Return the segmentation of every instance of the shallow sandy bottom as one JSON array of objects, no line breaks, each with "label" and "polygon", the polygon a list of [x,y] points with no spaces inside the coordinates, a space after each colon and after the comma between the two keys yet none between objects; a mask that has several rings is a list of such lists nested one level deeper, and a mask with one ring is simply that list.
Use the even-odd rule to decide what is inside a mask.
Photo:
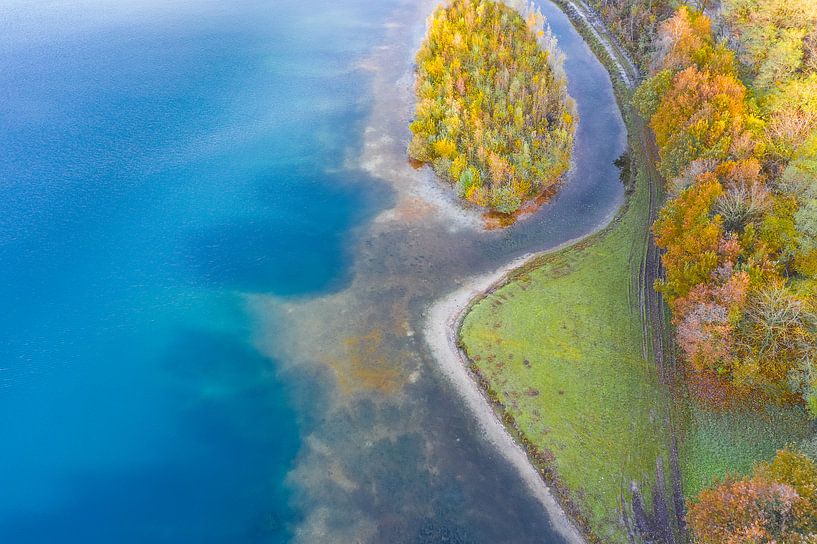
[{"label": "shallow sandy bottom", "polygon": [[[321,297],[295,300],[253,295],[248,302],[260,324],[256,334],[258,346],[280,363],[282,377],[296,388],[295,401],[307,436],[290,478],[304,516],[296,531],[297,542],[342,542],[559,542],[576,537],[541,483],[526,467],[520,451],[478,402],[466,380],[451,367],[440,366],[422,336],[430,311],[437,315],[436,325],[447,323],[472,291],[497,278],[489,272],[533,251],[549,249],[590,232],[605,224],[621,204],[623,193],[613,162],[624,149],[624,129],[606,74],[561,13],[548,3],[543,8],[568,55],[567,70],[581,119],[577,133],[576,164],[559,194],[530,218],[504,231],[485,231],[479,211],[462,207],[427,169],[415,170],[406,162],[407,127],[413,108],[412,58],[425,30],[424,20],[437,2],[406,0],[384,24],[386,40],[357,66],[371,74],[373,100],[358,156],[350,157],[347,167],[384,182],[392,190],[392,205],[358,230],[349,248],[355,264],[350,284]],[[437,356],[445,350],[445,330],[436,328],[431,337]],[[465,285],[462,289],[431,310],[433,302]]]}]

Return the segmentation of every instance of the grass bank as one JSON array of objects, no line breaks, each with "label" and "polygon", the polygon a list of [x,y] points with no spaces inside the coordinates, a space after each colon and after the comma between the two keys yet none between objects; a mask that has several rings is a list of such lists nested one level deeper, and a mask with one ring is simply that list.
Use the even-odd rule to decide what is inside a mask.
[{"label": "grass bank", "polygon": [[626,494],[630,481],[651,481],[657,457],[666,453],[666,409],[668,402],[651,363],[644,358],[636,279],[644,255],[648,225],[648,180],[640,177],[624,211],[607,229],[575,245],[537,260],[517,272],[509,282],[474,303],[460,329],[460,342],[490,395],[502,408],[506,418],[531,448],[539,452],[538,460],[549,464],[559,489],[580,513],[580,522],[603,542],[627,542],[619,521],[622,493]]},{"label": "grass bank", "polygon": [[[810,421],[801,407],[791,406],[772,406],[760,409],[710,410],[689,398],[681,386],[672,402],[677,434],[678,453],[683,494],[686,499],[693,499],[704,488],[729,475],[738,477],[750,474],[754,465],[760,461],[770,461],[779,449],[794,446],[815,455],[817,451],[817,424]],[[637,73],[632,69],[633,63],[612,36],[606,31],[600,18],[581,0],[554,0],[569,16],[596,54],[610,70],[619,97],[627,97],[626,82],[610,66],[624,67],[637,78]],[[659,323],[656,316],[648,316],[647,331],[662,328],[670,335],[669,313],[665,312],[666,323]],[[663,182],[653,165],[647,165],[658,193]],[[595,32],[587,26],[587,22],[595,23]],[[646,156],[645,161],[657,160],[657,157]],[[599,41],[599,35],[607,42],[607,46]],[[635,148],[649,153],[645,146]],[[666,353],[665,357],[670,358],[672,354]]]},{"label": "grass bank", "polygon": [[[540,258],[517,272],[507,284],[474,302],[460,329],[460,342],[484,388],[497,405],[508,425],[530,452],[572,517],[583,527],[590,540],[601,542],[628,542],[619,516],[631,481],[640,482],[642,489],[649,489],[655,478],[657,457],[667,457],[669,440],[667,420],[670,398],[659,382],[643,337],[652,330],[643,327],[638,282],[646,256],[651,206],[656,198],[643,142],[635,139],[642,129],[629,119],[630,153],[637,153],[639,168],[626,207],[608,228],[574,246]],[[637,75],[626,56],[608,40],[604,28],[591,28],[592,19],[567,0],[556,0],[611,74],[621,110],[628,111],[630,90]]]},{"label": "grass bank", "polygon": [[790,446],[796,447],[815,433],[802,407],[791,406],[781,407],[773,406],[757,409],[709,410],[691,401],[685,407],[684,422],[679,454],[683,478],[683,488],[686,498],[693,499],[703,489],[728,475],[741,476],[750,474],[754,464],[760,461],[771,461],[777,450]]}]

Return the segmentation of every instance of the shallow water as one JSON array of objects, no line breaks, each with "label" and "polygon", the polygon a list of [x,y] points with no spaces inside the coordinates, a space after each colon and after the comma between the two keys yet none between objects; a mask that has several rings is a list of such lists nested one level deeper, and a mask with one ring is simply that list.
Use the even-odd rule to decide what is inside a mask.
[{"label": "shallow water", "polygon": [[528,251],[550,247],[590,231],[617,209],[623,193],[613,161],[624,149],[624,131],[606,74],[561,13],[549,4],[542,5],[568,58],[566,67],[580,116],[575,168],[559,195],[533,217],[501,232],[483,232],[474,213],[462,212],[426,171],[414,171],[405,163],[406,123],[411,113],[411,56],[421,37],[432,2],[346,0],[319,4],[292,0],[223,2],[75,0],[36,5],[14,0],[5,8],[0,41],[0,295],[3,306],[0,331],[0,541],[5,542],[454,542],[558,542],[548,519],[509,466],[480,436],[475,421],[435,369],[419,334],[426,306],[466,278]]}]

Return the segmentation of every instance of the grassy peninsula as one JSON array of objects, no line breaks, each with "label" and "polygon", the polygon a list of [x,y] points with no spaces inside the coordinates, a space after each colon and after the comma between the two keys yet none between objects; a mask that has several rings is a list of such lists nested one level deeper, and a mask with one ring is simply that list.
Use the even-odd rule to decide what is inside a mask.
[{"label": "grassy peninsula", "polygon": [[[484,389],[498,406],[508,428],[522,442],[565,508],[591,542],[628,543],[627,531],[621,522],[621,510],[630,508],[630,482],[639,482],[649,509],[657,459],[668,460],[670,438],[667,423],[670,401],[669,392],[662,387],[645,344],[639,305],[639,273],[646,257],[654,185],[641,140],[642,125],[629,114],[625,115],[631,136],[627,204],[610,226],[575,245],[540,257],[513,273],[508,282],[474,301],[465,315],[459,333],[459,343]],[[635,79],[625,54],[610,42],[609,34],[603,27],[591,27],[592,17],[580,14],[570,2],[559,3],[611,73],[621,107],[627,113],[630,93],[627,85]]]},{"label": "grassy peninsula", "polygon": [[[636,94],[635,103],[657,138],[655,151],[647,138],[630,151],[641,156],[638,183],[626,213],[606,231],[565,250],[539,259],[473,305],[463,322],[460,341],[482,383],[501,408],[508,423],[549,470],[562,496],[598,542],[627,542],[618,515],[630,480],[647,484],[656,477],[655,460],[673,449],[669,428],[675,429],[678,446],[677,500],[687,505],[687,531],[656,533],[650,514],[636,532],[651,542],[675,542],[688,536],[697,544],[812,542],[817,536],[817,437],[813,417],[817,416],[817,381],[814,366],[817,344],[815,171],[817,142],[817,9],[812,2],[727,0],[721,22],[731,31],[729,43],[717,39],[708,16],[685,7],[654,27],[658,40],[650,46],[657,69]],[[656,378],[639,324],[634,280],[651,220],[643,189],[663,184],[669,198],[653,228],[666,274],[656,285],[671,309],[678,362],[664,368],[669,389]],[[651,328],[663,328],[662,316],[646,314]]]},{"label": "grassy peninsula", "polygon": [[528,200],[553,187],[569,166],[576,114],[566,91],[566,81],[553,40],[543,28],[544,18],[537,12],[528,13],[526,19],[515,9],[491,0],[454,0],[447,6],[438,8],[431,21],[427,35],[417,55],[416,112],[410,127],[413,135],[407,152],[413,160],[431,165],[439,176],[453,185],[458,195],[474,204],[503,213],[515,212]]},{"label": "grassy peninsula", "polygon": [[606,230],[569,248],[540,258],[503,286],[478,301],[464,319],[460,339],[473,367],[524,439],[554,471],[554,481],[564,499],[571,503],[572,514],[603,542],[628,542],[619,521],[622,493],[632,481],[647,482],[655,470],[656,458],[666,451],[667,437],[665,433],[667,397],[659,384],[654,368],[642,353],[642,330],[634,280],[637,276],[646,243],[648,221],[646,180],[640,179],[625,212]]}]

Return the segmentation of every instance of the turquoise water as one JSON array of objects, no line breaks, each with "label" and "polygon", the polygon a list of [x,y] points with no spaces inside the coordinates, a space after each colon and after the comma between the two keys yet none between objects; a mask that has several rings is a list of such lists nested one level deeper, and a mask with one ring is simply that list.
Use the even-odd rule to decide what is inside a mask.
[{"label": "turquoise water", "polygon": [[0,354],[0,543],[284,542],[297,518],[284,480],[300,444],[300,430],[285,387],[276,376],[275,365],[251,347],[243,294],[254,291],[295,297],[338,288],[348,281],[348,232],[389,200],[389,193],[358,172],[339,169],[358,137],[366,106],[365,77],[349,65],[380,37],[367,21],[377,20],[380,8],[362,1],[318,9],[300,1],[278,0],[274,3],[244,1],[222,7],[221,2],[113,2],[13,3],[5,6],[0,41]]},{"label": "turquoise water", "polygon": [[[433,2],[410,0],[314,2],[287,0],[60,0],[36,3],[7,0],[0,24],[0,353],[0,543],[135,544],[370,543],[558,543],[551,521],[514,470],[487,440],[449,382],[442,378],[422,339],[425,308],[473,274],[487,272],[528,251],[550,248],[593,229],[619,207],[623,193],[614,161],[624,149],[624,127],[605,72],[567,20],[551,3],[542,4],[567,55],[566,67],[581,118],[576,140],[576,166],[558,196],[533,217],[505,231],[474,230],[411,192],[423,179],[404,162],[410,104],[411,60]],[[371,153],[366,134],[384,145]]]}]

